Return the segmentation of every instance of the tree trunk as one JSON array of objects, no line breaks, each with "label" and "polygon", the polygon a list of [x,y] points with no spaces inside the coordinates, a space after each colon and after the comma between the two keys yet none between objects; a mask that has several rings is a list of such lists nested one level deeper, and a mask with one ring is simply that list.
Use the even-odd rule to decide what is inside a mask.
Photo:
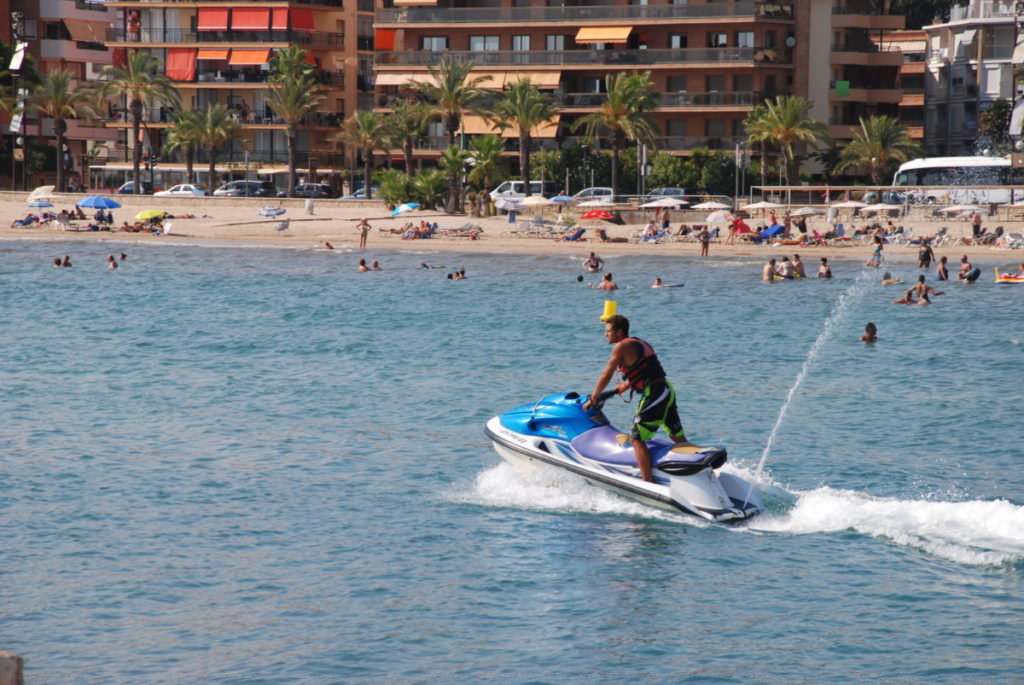
[{"label": "tree trunk", "polygon": [[137,193],[141,188],[141,182],[140,173],[142,146],[140,140],[140,135],[143,103],[139,100],[135,100],[130,103],[130,108],[132,120],[133,152],[132,158],[133,170],[133,193]]},{"label": "tree trunk", "polygon": [[414,142],[412,138],[406,138],[403,142],[403,152],[405,165],[406,175],[411,178],[413,174],[412,166],[413,162],[413,146]]},{"label": "tree trunk", "polygon": [[295,184],[295,167],[296,169],[294,150],[294,140],[295,136],[293,127],[289,125],[286,132],[287,152],[287,156],[288,176],[286,193],[287,197],[293,197]]},{"label": "tree trunk", "polygon": [[364,198],[368,200],[372,198],[371,178],[372,172],[373,154],[372,149],[366,149],[364,152]]},{"label": "tree trunk", "polygon": [[612,142],[611,186],[613,191],[612,196],[612,201],[614,202],[618,192],[618,179],[619,157],[619,139],[618,135],[614,135]]},{"label": "tree trunk", "polygon": [[63,118],[57,118],[54,123],[54,127],[56,139],[57,153],[56,178],[57,192],[66,192],[65,179],[65,173],[64,148],[66,124]]},{"label": "tree trunk", "polygon": [[210,189],[211,195],[216,184],[215,180],[215,165],[216,157],[214,149],[211,148],[208,152],[209,154],[209,169]]},{"label": "tree trunk", "polygon": [[519,132],[519,160],[521,177],[525,184],[525,194],[528,198],[531,194],[530,189],[530,178],[529,145],[530,141],[529,136],[529,129],[524,130],[521,126]]},{"label": "tree trunk", "polygon": [[[187,177],[188,183],[195,183],[194,171],[195,153],[194,147],[190,144],[185,146],[185,158]],[[211,194],[214,186],[214,180],[211,178],[209,182]]]}]

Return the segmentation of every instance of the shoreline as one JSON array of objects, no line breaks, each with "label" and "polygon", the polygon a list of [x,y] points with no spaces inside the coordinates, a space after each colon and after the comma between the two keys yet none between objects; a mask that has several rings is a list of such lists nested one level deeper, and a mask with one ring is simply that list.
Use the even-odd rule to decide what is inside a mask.
[{"label": "shoreline", "polygon": [[[561,241],[551,238],[504,236],[512,227],[503,216],[477,218],[425,210],[391,218],[381,202],[316,201],[314,216],[306,216],[303,199],[195,198],[161,198],[150,196],[114,196],[124,207],[113,210],[116,226],[143,209],[160,208],[174,214],[199,213],[197,218],[172,218],[170,235],[113,231],[64,231],[56,224],[24,228],[12,228],[9,223],[31,211],[25,204],[26,193],[0,192],[0,215],[6,217],[0,230],[0,241],[10,244],[21,241],[102,243],[142,245],[193,245],[201,247],[316,249],[328,241],[341,253],[359,252],[356,224],[361,217],[368,217],[372,227],[365,252],[453,252],[587,257],[592,250],[600,255],[657,255],[699,258],[700,245],[695,242],[668,241],[657,243],[603,242],[597,240]],[[763,259],[800,253],[808,265],[823,256],[835,260],[868,259],[871,245],[857,241],[823,246],[770,244],[764,245],[711,243],[709,257],[749,257]],[[1007,248],[948,244],[934,248],[937,256],[948,256],[951,269],[961,256],[987,263],[1024,263],[1024,251]],[[472,222],[484,230],[479,240],[436,236],[430,239],[405,240],[389,231],[424,220],[439,223],[444,230]],[[915,235],[931,235],[945,225],[953,236],[970,235],[966,221],[941,222],[904,219],[901,223]],[[897,246],[885,245],[885,259],[897,264],[916,263],[917,245]],[[267,219],[257,216],[260,206],[284,206],[291,223],[286,231],[275,231],[279,219]],[[609,238],[624,240],[644,226],[640,224],[614,225],[587,226],[606,229]],[[703,213],[690,210],[673,210],[672,225],[702,223]],[[83,198],[78,194],[62,196],[49,211],[59,212]],[[1024,221],[1003,221],[1006,232],[1024,232]],[[824,230],[825,218],[815,216],[809,223],[810,230]]]}]

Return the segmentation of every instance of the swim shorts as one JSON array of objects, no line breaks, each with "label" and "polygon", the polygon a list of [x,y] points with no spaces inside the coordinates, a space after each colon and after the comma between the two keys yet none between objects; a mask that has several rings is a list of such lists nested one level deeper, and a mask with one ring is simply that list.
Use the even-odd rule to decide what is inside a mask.
[{"label": "swim shorts", "polygon": [[655,435],[659,427],[664,426],[673,439],[685,440],[685,434],[678,415],[675,392],[670,383],[664,378],[647,384],[642,392],[637,409],[630,438],[648,441]]}]

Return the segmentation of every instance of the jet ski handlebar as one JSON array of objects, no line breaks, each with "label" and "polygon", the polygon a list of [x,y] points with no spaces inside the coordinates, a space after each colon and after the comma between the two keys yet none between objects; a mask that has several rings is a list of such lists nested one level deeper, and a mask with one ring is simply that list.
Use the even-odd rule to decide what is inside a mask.
[{"label": "jet ski handlebar", "polygon": [[619,393],[618,390],[613,388],[602,392],[592,401],[592,407],[595,409],[601,409],[604,403],[610,398]]}]

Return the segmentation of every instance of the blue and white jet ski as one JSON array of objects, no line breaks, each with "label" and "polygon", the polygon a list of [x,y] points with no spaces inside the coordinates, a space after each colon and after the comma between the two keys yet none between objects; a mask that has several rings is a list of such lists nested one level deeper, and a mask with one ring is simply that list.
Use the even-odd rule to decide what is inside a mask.
[{"label": "blue and white jet ski", "polygon": [[550,395],[536,402],[521,405],[490,419],[485,426],[485,433],[498,453],[507,461],[518,466],[535,467],[538,462],[562,468],[583,477],[590,482],[643,502],[673,511],[681,511],[713,522],[739,522],[757,515],[763,508],[759,492],[743,479],[733,474],[715,472],[727,461],[726,449],[688,444],[677,445],[665,440],[648,440],[652,461],[653,484],[642,479],[629,436],[612,426],[601,410],[602,403],[616,391],[602,392],[596,409],[584,410],[585,398],[574,392]]}]

